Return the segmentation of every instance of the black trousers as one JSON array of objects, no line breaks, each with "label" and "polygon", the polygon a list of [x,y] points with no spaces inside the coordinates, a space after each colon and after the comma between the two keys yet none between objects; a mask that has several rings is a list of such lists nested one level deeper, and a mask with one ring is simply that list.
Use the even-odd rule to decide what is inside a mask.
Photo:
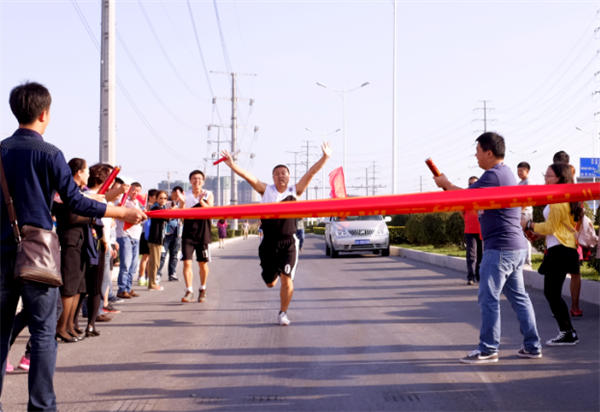
[{"label": "black trousers", "polygon": [[468,272],[467,279],[480,281],[480,267],[482,259],[483,251],[483,246],[482,241],[479,234],[473,234],[465,233],[466,251],[467,268]]},{"label": "black trousers", "polygon": [[579,256],[576,249],[566,247],[561,245],[551,247],[547,251],[542,266],[540,266],[539,273],[544,273],[544,294],[550,306],[552,312],[558,324],[560,331],[569,331],[573,329],[571,322],[567,305],[562,297],[562,289],[567,273],[575,274],[579,274]]}]

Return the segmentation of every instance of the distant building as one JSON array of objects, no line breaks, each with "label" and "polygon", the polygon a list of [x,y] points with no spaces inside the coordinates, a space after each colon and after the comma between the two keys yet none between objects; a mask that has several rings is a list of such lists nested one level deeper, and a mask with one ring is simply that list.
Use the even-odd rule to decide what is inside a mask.
[{"label": "distant building", "polygon": [[217,178],[214,176],[207,176],[204,186],[204,188],[213,192],[215,205],[221,205],[223,206],[230,205],[231,193],[231,180],[230,176],[224,176],[220,177],[220,196],[218,189]]},{"label": "distant building", "polygon": [[253,189],[247,181],[243,180],[238,182],[238,204],[243,204],[260,203],[261,199],[260,194]]},{"label": "distant building", "polygon": [[170,194],[170,192],[174,187],[179,186],[183,188],[185,192],[186,191],[190,190],[191,187],[189,182],[190,181],[186,182],[180,180],[176,180],[178,181],[173,181],[171,182],[167,181],[163,181],[159,183],[157,189],[159,190],[163,190]]},{"label": "distant building", "polygon": [[[217,178],[214,176],[207,176],[204,186],[205,189],[213,192],[215,205],[221,205],[225,206],[231,204],[231,176],[224,176],[220,177],[220,196],[218,189]],[[238,180],[237,188],[238,190],[238,204],[260,203],[261,197],[245,180]],[[190,183],[177,180],[173,182],[163,181],[158,184],[158,189],[167,191],[169,193],[172,188],[176,186],[182,186],[186,192],[191,189]]]}]

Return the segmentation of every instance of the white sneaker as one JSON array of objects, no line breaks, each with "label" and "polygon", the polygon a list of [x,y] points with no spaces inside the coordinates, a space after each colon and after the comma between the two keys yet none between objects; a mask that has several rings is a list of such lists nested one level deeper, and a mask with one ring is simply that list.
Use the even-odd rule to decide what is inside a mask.
[{"label": "white sneaker", "polygon": [[281,312],[278,317],[278,319],[279,325],[284,326],[288,326],[290,323],[290,321],[287,316],[286,312]]}]

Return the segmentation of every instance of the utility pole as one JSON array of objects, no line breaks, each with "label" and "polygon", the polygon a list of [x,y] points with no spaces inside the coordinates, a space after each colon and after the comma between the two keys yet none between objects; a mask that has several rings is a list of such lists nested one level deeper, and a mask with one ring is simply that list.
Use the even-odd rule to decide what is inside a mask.
[{"label": "utility pole", "polygon": [[171,182],[170,175],[170,170],[168,170],[167,173],[167,187],[169,193],[170,191],[170,180]]},{"label": "utility pole", "polygon": [[420,177],[420,190],[421,194],[423,192],[422,179],[422,174]]},{"label": "utility pole", "polygon": [[[310,132],[318,135],[321,136],[323,144],[325,144],[325,137],[338,132],[342,129],[338,129],[330,133],[320,132],[316,132],[307,127],[305,129]],[[323,167],[322,170],[322,198],[325,198],[325,167]]]},{"label": "utility pole", "polygon": [[[312,146],[310,145],[311,141],[306,140],[306,157],[307,155],[306,164],[306,172],[307,174],[310,166],[310,148],[316,148],[316,146]],[[309,192],[307,189],[306,194],[306,200],[310,199],[309,198]]]},{"label": "utility pole", "polygon": [[[232,104],[231,125],[232,132],[231,137],[231,153],[234,153],[237,149],[237,100],[249,100],[251,106],[255,100],[249,99],[237,98],[236,81],[236,76],[257,76],[254,74],[228,72],[220,72],[212,71],[212,73],[231,75],[232,81],[232,95],[231,99]],[[235,174],[232,169],[231,174],[231,194],[230,205],[237,205],[237,182]],[[232,225],[232,229],[237,230],[238,228],[238,220],[234,218]],[[233,155],[233,160],[237,162],[237,155]],[[213,104],[216,103],[216,97],[213,101]],[[255,127],[255,131],[259,130]]]},{"label": "utility pole", "polygon": [[374,161],[372,166],[373,170],[372,175],[372,192],[373,196],[376,195],[376,189],[386,187],[383,185],[377,185],[376,182],[376,172],[377,174],[376,167],[376,162]]},{"label": "utility pole", "polygon": [[481,110],[483,111],[483,119],[475,119],[472,121],[483,121],[484,125],[483,132],[486,133],[487,131],[488,122],[493,123],[491,122],[495,122],[495,119],[488,119],[488,114],[495,110],[494,108],[489,108],[487,107],[487,103],[492,102],[488,100],[481,100],[479,101],[483,103],[483,108],[478,108],[474,109],[474,112]]},{"label": "utility pole", "polygon": [[293,153],[294,155],[294,162],[295,163],[289,164],[294,166],[294,183],[296,183],[298,182],[297,175],[297,166],[303,164],[297,162],[297,155],[303,153],[303,151],[294,151],[296,152],[291,151],[287,151],[287,153]]},{"label": "utility pole", "polygon": [[99,156],[100,163],[108,163],[114,166],[116,165],[116,97],[115,93],[116,77],[115,47],[116,31],[116,25],[115,0],[102,0],[101,44],[101,86],[100,129]]},{"label": "utility pole", "polygon": [[[220,162],[217,166],[217,206],[223,206],[222,197],[220,177]],[[223,126],[215,125],[212,124],[208,126],[209,132],[215,126],[218,130],[218,137],[216,141],[210,140],[208,142],[209,144],[213,143],[217,143],[217,158],[219,157],[221,152],[220,147],[221,140],[220,137],[220,131]],[[231,142],[229,141],[222,141],[225,142]]]},{"label": "utility pole", "polygon": [[369,193],[369,182],[368,171],[368,167],[366,167],[365,170],[366,175],[365,176],[366,180],[365,182],[366,194],[368,197]]},{"label": "utility pole", "polygon": [[394,36],[393,43],[393,103],[392,134],[392,194],[396,194],[396,176],[397,172],[396,167],[396,102],[396,43],[397,34],[396,0],[393,0],[393,6],[394,10],[393,15],[394,25],[393,36]]}]

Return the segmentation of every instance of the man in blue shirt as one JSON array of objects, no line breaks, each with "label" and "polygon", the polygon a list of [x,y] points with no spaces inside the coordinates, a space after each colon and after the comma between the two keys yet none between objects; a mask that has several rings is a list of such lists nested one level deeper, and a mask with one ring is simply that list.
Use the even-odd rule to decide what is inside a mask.
[{"label": "man in blue shirt", "polygon": [[[525,290],[522,271],[527,255],[526,241],[520,225],[521,208],[506,208],[480,211],[479,218],[484,245],[484,251],[480,269],[480,283],[478,299],[482,317],[479,348],[460,360],[464,363],[474,364],[493,363],[498,361],[498,348],[500,341],[500,294],[504,293],[516,313],[524,339],[523,346],[517,353],[519,357],[536,359],[542,357],[540,340],[537,331],[534,311],[530,298]],[[486,171],[469,189],[517,185],[516,179],[508,167],[504,164],[505,146],[503,137],[495,133],[487,132],[478,137],[476,156],[479,166]],[[452,184],[444,174],[434,179],[437,186],[449,190],[463,190]]]},{"label": "man in blue shirt", "polygon": [[[42,137],[50,120],[51,95],[45,87],[36,83],[26,83],[14,88],[10,95],[10,107],[19,124],[19,129],[10,137],[2,141],[0,152],[10,195],[14,203],[19,227],[28,225],[48,230],[53,228],[51,208],[56,192],[71,211],[86,217],[113,217],[139,224],[146,216],[140,211],[108,206],[83,195],[74,180],[62,152],[56,147],[44,141]],[[28,313],[28,324],[31,337],[31,361],[28,379],[29,395],[28,411],[55,411],[57,406],[53,385],[53,377],[56,363],[57,345],[55,338],[56,324],[56,309],[59,292],[57,288],[34,282],[22,282],[14,278],[17,245],[8,215],[4,194],[0,191],[1,263],[0,282],[0,395],[4,378],[13,323],[18,301],[21,296]],[[104,196],[95,196],[98,200]]]}]

